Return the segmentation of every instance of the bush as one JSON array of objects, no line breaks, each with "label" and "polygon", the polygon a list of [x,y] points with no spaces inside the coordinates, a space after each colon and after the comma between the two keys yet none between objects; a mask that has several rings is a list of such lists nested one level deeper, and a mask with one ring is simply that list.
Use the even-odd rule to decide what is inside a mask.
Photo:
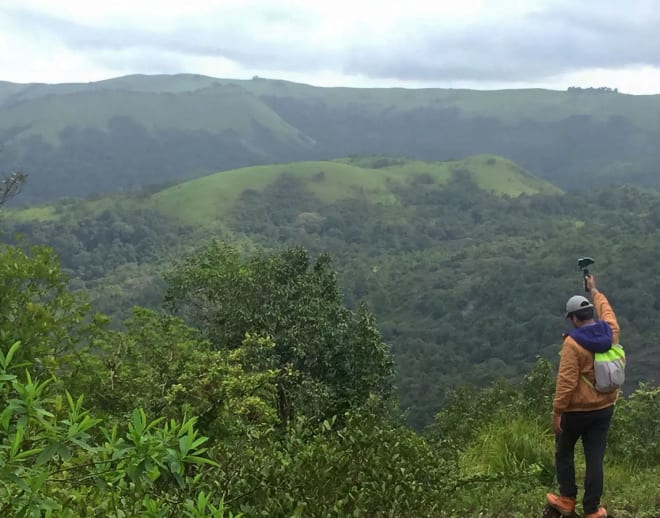
[{"label": "bush", "polygon": [[620,461],[626,461],[636,466],[645,467],[651,467],[660,465],[660,387],[654,387],[647,384],[640,384],[639,388],[627,399],[622,399],[617,403],[608,442],[608,455]]}]

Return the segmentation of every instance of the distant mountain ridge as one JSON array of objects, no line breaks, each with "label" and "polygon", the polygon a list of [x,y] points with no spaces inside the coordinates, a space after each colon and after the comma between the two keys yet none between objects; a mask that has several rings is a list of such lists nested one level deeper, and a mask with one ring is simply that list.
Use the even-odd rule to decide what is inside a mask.
[{"label": "distant mountain ridge", "polygon": [[271,79],[234,80],[187,74],[149,76],[133,75],[96,82],[47,85],[0,82],[0,170],[26,169],[32,176],[21,202],[39,202],[66,197],[115,192],[147,185],[177,181],[245,166],[353,155],[393,155],[435,161],[485,153],[502,155],[566,190],[600,183],[660,186],[658,171],[660,160],[660,96],[632,96],[612,92],[528,90],[481,91],[444,89],[388,89],[324,88]]}]

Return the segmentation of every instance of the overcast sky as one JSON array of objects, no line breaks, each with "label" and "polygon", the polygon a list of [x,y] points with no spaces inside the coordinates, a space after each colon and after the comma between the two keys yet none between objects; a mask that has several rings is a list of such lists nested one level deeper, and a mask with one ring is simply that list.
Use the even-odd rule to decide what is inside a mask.
[{"label": "overcast sky", "polygon": [[317,85],[500,88],[539,87],[563,89],[569,86],[610,86],[629,93],[660,93],[660,2],[656,0],[351,0],[250,1],[228,0],[0,0],[0,80],[23,82],[85,82],[134,73],[194,73],[231,78],[267,77],[293,80]]}]

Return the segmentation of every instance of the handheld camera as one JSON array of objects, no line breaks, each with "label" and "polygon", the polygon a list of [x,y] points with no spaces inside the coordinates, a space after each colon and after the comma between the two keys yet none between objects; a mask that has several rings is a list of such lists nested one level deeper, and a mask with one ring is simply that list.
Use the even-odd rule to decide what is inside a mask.
[{"label": "handheld camera", "polygon": [[[578,266],[582,271],[583,277],[589,276],[589,271],[588,267],[596,262],[592,258],[588,257],[583,257],[578,259]],[[589,291],[587,287],[587,281],[585,277],[584,282],[584,286],[585,292]]]}]

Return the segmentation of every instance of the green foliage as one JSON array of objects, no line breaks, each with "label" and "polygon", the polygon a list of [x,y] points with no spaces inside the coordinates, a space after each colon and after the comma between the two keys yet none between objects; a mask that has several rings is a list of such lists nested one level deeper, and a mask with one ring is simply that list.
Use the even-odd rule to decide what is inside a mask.
[{"label": "green foliage", "polygon": [[439,510],[446,495],[447,486],[453,474],[451,466],[438,461],[432,450],[424,440],[406,427],[389,421],[375,400],[370,400],[366,406],[349,411],[341,420],[332,418],[317,425],[300,418],[292,422],[283,440],[251,453],[251,461],[233,483],[237,487],[249,482],[239,493],[244,495],[234,504],[250,516],[431,516]]},{"label": "green foliage", "polygon": [[[199,485],[199,475],[204,466],[216,464],[204,456],[207,438],[201,437],[195,427],[195,419],[162,421],[164,419],[149,420],[142,409],[133,410],[126,433],[120,433],[117,426],[110,429],[100,426],[101,420],[93,418],[82,406],[83,398],[74,399],[69,392],[61,394],[52,390],[53,384],[32,379],[28,370],[24,382],[10,372],[11,363],[21,345],[17,341],[0,360],[0,396],[4,402],[0,415],[0,510],[7,516],[131,516],[156,516],[150,512],[158,510],[158,516],[183,516],[176,511],[178,503],[185,504],[189,510],[212,509],[207,496],[200,491],[196,507],[188,501],[191,486]],[[225,516],[217,508],[213,516]]]},{"label": "green foliage", "polygon": [[[34,180],[24,191],[23,200],[29,202],[120,191],[262,162],[264,156],[294,158],[310,144],[299,131],[287,123],[256,97],[236,86],[207,85],[203,92],[151,93],[97,89],[87,92],[71,92],[67,95],[41,95],[37,92],[17,92],[7,104],[0,98],[0,133],[6,152],[3,157],[10,169],[22,164]],[[80,110],[81,101],[86,109]]]},{"label": "green foliage", "polygon": [[[365,306],[355,314],[343,306],[335,274],[327,255],[321,255],[313,264],[306,250],[297,248],[274,254],[242,259],[237,250],[218,242],[213,243],[177,264],[168,277],[167,306],[193,326],[201,329],[215,350],[230,350],[239,346],[247,332],[269,337],[274,341],[275,365],[282,373],[278,390],[278,411],[283,422],[289,420],[296,411],[319,418],[341,413],[350,406],[365,401],[370,393],[388,397],[391,389],[392,361],[388,348],[383,344],[372,315]],[[295,379],[286,374],[290,368],[297,373]]]},{"label": "green foliage", "polygon": [[[458,172],[443,179],[440,165],[378,157],[354,157],[331,163],[341,168],[321,170],[309,162],[243,170],[263,181],[239,194],[250,183],[232,173],[216,175],[187,198],[177,198],[188,186],[165,190],[177,206],[160,205],[171,216],[183,213],[197,220],[197,230],[170,227],[168,217],[156,225],[157,209],[137,211],[131,201],[98,200],[85,207],[71,203],[62,207],[58,219],[42,226],[38,222],[21,223],[30,240],[50,239],[60,252],[64,267],[80,277],[72,279],[72,287],[86,288],[96,308],[113,315],[116,322],[128,317],[131,304],[159,308],[166,285],[160,274],[169,258],[204,246],[210,233],[249,255],[263,249],[265,254],[302,246],[315,258],[331,250],[342,303],[357,313],[361,301],[368,304],[397,364],[395,386],[409,423],[419,430],[429,424],[451,390],[466,380],[484,387],[501,377],[519,381],[540,354],[555,364],[562,334],[567,328],[561,309],[564,299],[582,288],[574,259],[583,255],[595,256],[598,282],[613,303],[623,329],[622,339],[631,360],[627,392],[641,381],[658,382],[660,326],[652,310],[639,312],[638,307],[660,308],[660,268],[647,258],[660,254],[659,194],[628,187],[555,195],[496,196],[478,187],[478,172],[493,169],[494,177],[508,165],[503,159],[481,156],[460,162],[470,174]],[[219,257],[227,271],[211,281],[219,285],[224,274],[223,296],[246,302],[238,318],[195,321],[181,313],[185,321],[207,332],[230,334],[232,348],[240,344],[246,331],[273,338],[278,356],[288,346],[281,341],[292,320],[275,331],[272,321],[289,314],[310,323],[316,310],[300,311],[289,301],[280,314],[259,311],[263,302],[256,283],[273,284],[262,267],[263,279],[242,277],[235,272],[242,260]],[[303,375],[305,403],[312,413],[333,396],[326,383]],[[213,199],[215,182],[234,204],[207,205],[197,194],[205,191]],[[322,351],[318,368],[329,365],[320,334],[311,338],[304,347]],[[387,183],[375,196],[372,183],[386,174],[401,179]],[[367,167],[367,180],[351,178],[351,171]],[[3,229],[14,229],[9,211]],[[229,282],[233,275],[240,279],[234,290]],[[457,163],[443,164],[447,175]],[[250,304],[239,293],[253,293]],[[361,185],[365,188],[352,193],[350,185]]]},{"label": "green foliage", "polygon": [[179,236],[188,233],[191,229],[153,209],[145,208],[137,198],[132,205],[116,200],[107,199],[94,201],[83,205],[63,202],[53,207],[54,213],[49,216],[35,209],[17,212],[15,218],[9,218],[3,226],[4,240],[16,240],[14,236],[29,235],[32,242],[49,245],[58,251],[60,260],[70,270],[75,271],[77,278],[90,284],[120,266],[148,262],[154,263],[174,255],[179,249]]},{"label": "green foliage", "polygon": [[547,424],[526,418],[502,414],[496,420],[479,428],[477,436],[471,446],[463,452],[460,462],[465,472],[476,474],[501,474],[509,478],[520,478],[528,475],[528,471],[533,470],[547,484],[551,484],[554,476],[554,438]]},{"label": "green foliage", "polygon": [[609,441],[609,447],[617,459],[623,460],[635,466],[644,467],[651,467],[660,465],[660,387],[641,384],[628,398],[620,400],[617,404]]},{"label": "green foliage", "polygon": [[274,344],[270,339],[247,335],[240,347],[231,351],[192,351],[189,360],[183,367],[180,375],[165,396],[167,403],[166,412],[175,413],[183,409],[190,414],[199,416],[201,428],[212,437],[221,437],[228,441],[235,437],[238,441],[245,436],[256,437],[268,435],[278,420],[277,395],[285,373],[275,369]]},{"label": "green foliage", "polygon": [[11,344],[18,341],[23,345],[16,353],[15,363],[20,364],[28,360],[33,363],[33,371],[46,375],[57,372],[61,364],[77,362],[75,351],[84,346],[88,338],[89,332],[87,321],[90,315],[89,308],[82,297],[68,291],[66,276],[62,273],[57,260],[49,248],[42,246],[31,247],[26,251],[16,247],[0,245],[0,344]]},{"label": "green foliage", "polygon": [[[393,161],[384,166],[382,162],[368,162],[349,159],[332,161],[298,162],[293,164],[258,166],[218,173],[176,185],[155,194],[150,198],[167,215],[185,223],[206,225],[219,214],[225,218],[238,209],[237,219],[241,220],[243,212],[247,213],[251,224],[261,224],[256,229],[262,229],[269,223],[291,225],[296,216],[321,204],[331,204],[360,195],[374,203],[395,204],[400,200],[392,193],[391,186],[397,184],[419,188],[415,179],[423,175],[433,184],[444,185],[455,175],[470,177],[480,188],[502,195],[516,196],[521,194],[556,193],[560,190],[501,157],[481,155],[462,160],[442,162],[427,162],[408,160]],[[294,199],[297,193],[298,197],[295,204],[287,205],[287,199]],[[287,209],[293,212],[287,219],[286,214]]]},{"label": "green foliage", "polygon": [[100,389],[94,393],[93,405],[113,415],[128,414],[136,404],[155,414],[160,414],[166,405],[165,396],[183,370],[192,353],[202,351],[205,345],[199,337],[199,332],[184,325],[180,320],[140,308],[134,308],[133,317],[125,322],[125,331],[106,330],[95,339],[93,353],[81,358],[84,368],[80,369],[81,385],[95,385]]},{"label": "green foliage", "polygon": [[92,408],[111,419],[115,416],[128,416],[136,406],[143,408],[150,414],[181,420],[190,415],[197,416],[197,427],[209,436],[228,438],[268,431],[277,420],[276,401],[277,380],[282,378],[275,369],[274,345],[270,339],[246,335],[241,345],[230,352],[211,350],[207,341],[203,340],[198,331],[187,326],[178,318],[136,307],[132,318],[126,321],[124,331],[106,330],[95,339],[93,353],[81,357],[79,374],[71,383],[83,390],[94,387],[88,399]]},{"label": "green foliage", "polygon": [[434,421],[426,430],[427,437],[440,453],[446,457],[457,459],[458,452],[476,438],[482,426],[491,421],[497,412],[511,413],[515,404],[518,400],[518,395],[511,384],[503,381],[487,389],[480,389],[472,385],[464,385],[451,392],[446,401],[442,411],[436,414]]},{"label": "green foliage", "polygon": [[[547,361],[540,359],[534,369],[516,386],[500,383],[488,388],[478,389],[472,386],[464,386],[453,392],[445,409],[439,413],[425,435],[443,459],[454,459],[458,468],[456,486],[463,488],[450,503],[454,510],[447,516],[508,516],[525,517],[544,500],[548,489],[554,490],[554,440],[550,427],[550,420],[553,385],[549,377],[551,370]],[[653,459],[646,461],[641,449],[645,443],[652,451],[660,436],[657,426],[657,388],[642,386],[627,399],[618,403],[609,438],[605,470],[606,478],[604,501],[612,515],[630,517],[636,516],[654,517],[657,513],[656,480],[658,463]],[[580,479],[585,469],[578,452],[576,458],[577,474]]]},{"label": "green foliage", "polygon": [[[214,505],[208,495],[201,491],[196,500],[187,500],[184,505],[184,511],[183,516],[190,518],[239,518],[244,515],[241,513],[235,514],[231,512],[225,515],[225,508],[224,501],[221,500],[218,505]],[[153,510],[154,512],[158,510],[157,505],[153,505]]]},{"label": "green foliage", "polygon": [[525,375],[520,387],[520,396],[519,405],[523,413],[529,416],[534,416],[542,422],[546,420],[548,415],[552,410],[555,386],[555,373],[552,364],[546,359],[542,358],[538,358],[536,363],[532,369]]},{"label": "green foliage", "polygon": [[[348,371],[341,354],[330,355],[328,368],[355,376],[346,390],[341,414],[320,415],[304,406],[338,396],[330,378],[319,379],[282,362],[275,333],[247,332],[236,338],[237,344],[211,348],[211,330],[191,328],[175,317],[137,308],[122,330],[111,330],[100,315],[89,321],[90,350],[78,350],[79,362],[52,360],[62,377],[32,375],[30,354],[19,340],[0,343],[0,512],[5,516],[210,517],[245,516],[500,516],[526,517],[541,510],[550,481],[552,450],[547,408],[552,388],[552,368],[544,359],[519,383],[501,382],[486,389],[458,388],[425,436],[414,432],[398,416],[396,402],[381,390],[383,346],[372,315],[363,308],[353,315],[339,304],[332,312],[321,306],[340,299],[328,264],[296,269],[289,261],[306,257],[302,252],[243,259],[227,251],[237,269],[233,274],[271,282],[239,285],[246,300],[232,299],[245,310],[261,289],[269,289],[274,300],[263,308],[282,325],[288,323],[285,311],[296,311],[293,299],[316,305],[319,318],[337,313],[350,315],[345,327],[353,336],[349,360],[357,365]],[[657,442],[657,388],[644,385],[617,409],[612,437],[620,446],[610,446],[605,500],[616,516],[647,518],[657,515],[657,465],[635,462],[641,445]],[[283,389],[300,397],[294,405],[304,409],[283,423],[279,413]],[[23,271],[33,258],[4,249],[0,258],[16,260],[14,271]],[[181,279],[211,280],[224,270],[191,271]],[[221,283],[214,302],[227,309],[229,284]],[[49,324],[63,334],[72,323],[59,314]],[[296,281],[316,294],[316,299],[306,299],[286,281]],[[2,301],[10,307],[21,300],[21,292],[13,291]],[[36,292],[32,303],[43,303],[52,292]],[[258,320],[256,313],[241,316],[273,325],[268,319]],[[316,350],[301,359],[309,361]]]}]

